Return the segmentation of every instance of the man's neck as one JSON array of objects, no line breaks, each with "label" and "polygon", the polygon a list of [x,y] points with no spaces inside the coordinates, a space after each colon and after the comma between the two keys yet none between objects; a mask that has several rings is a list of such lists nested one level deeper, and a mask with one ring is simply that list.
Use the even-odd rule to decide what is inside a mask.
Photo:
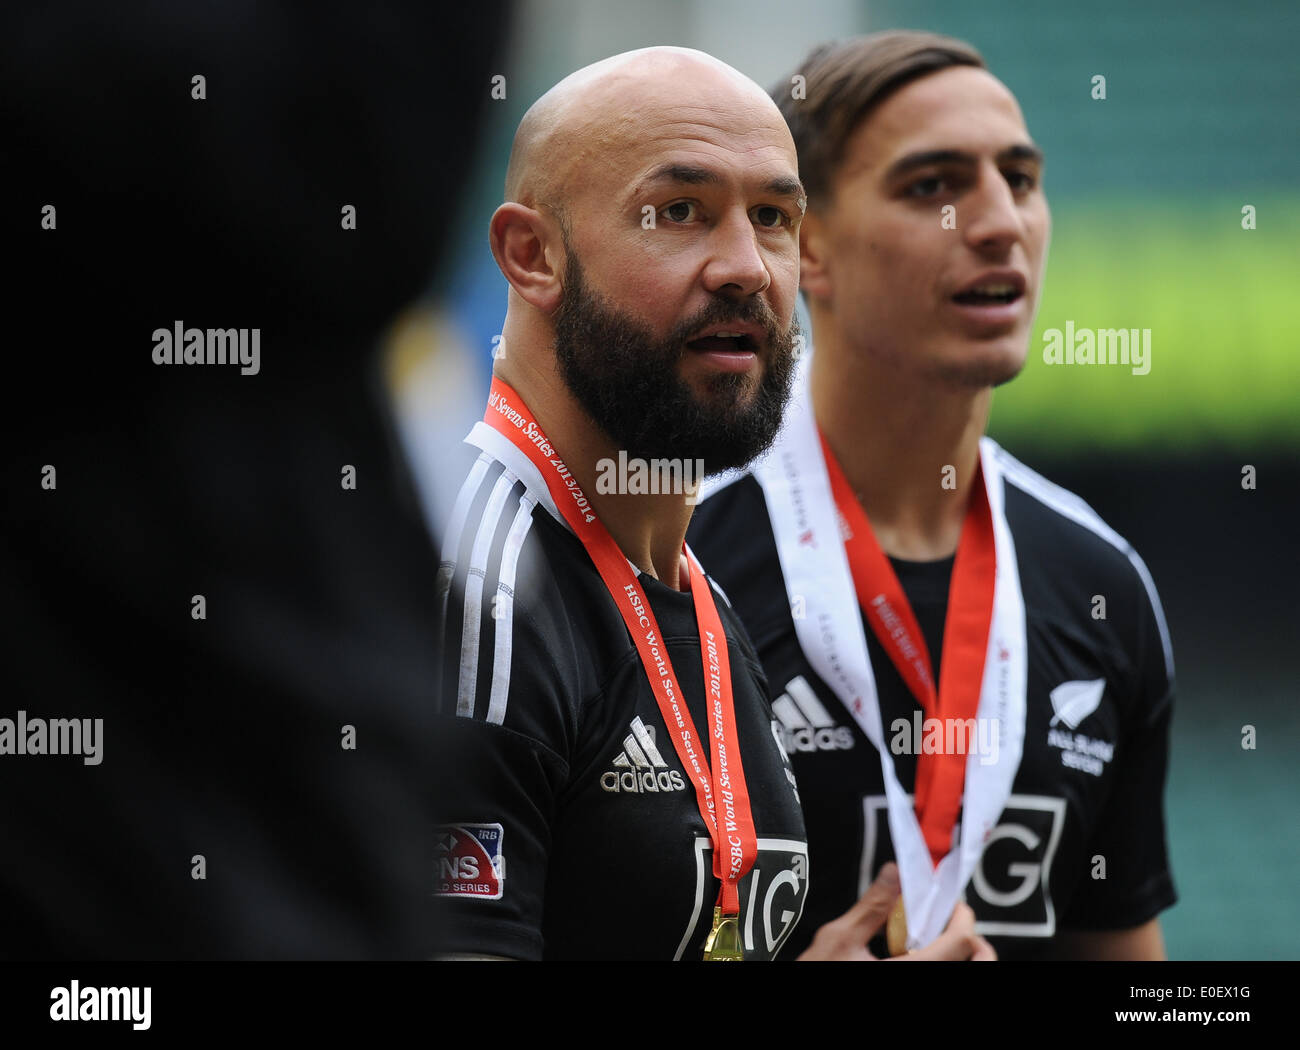
[{"label": "man's neck", "polygon": [[687,589],[683,544],[693,509],[684,493],[643,494],[618,491],[602,492],[597,489],[603,463],[617,467],[619,450],[608,436],[586,415],[557,372],[540,370],[529,363],[542,355],[531,354],[498,361],[494,373],[520,395],[623,554],[639,569],[677,591]]},{"label": "man's neck", "polygon": [[873,532],[885,555],[907,560],[930,561],[952,556],[957,547],[979,460],[979,441],[987,422],[992,390],[946,391],[911,374],[882,369],[862,356],[816,342],[811,379],[811,394],[816,421],[871,523]]}]

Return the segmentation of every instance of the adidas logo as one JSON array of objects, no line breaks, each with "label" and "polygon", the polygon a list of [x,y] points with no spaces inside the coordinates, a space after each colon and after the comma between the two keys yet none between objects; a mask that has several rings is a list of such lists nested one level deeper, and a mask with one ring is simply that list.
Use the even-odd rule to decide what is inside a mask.
[{"label": "adidas logo", "polygon": [[685,790],[686,786],[682,773],[675,769],[669,769],[655,743],[654,728],[646,726],[638,715],[630,724],[631,732],[623,741],[624,750],[615,757],[612,764],[615,768],[603,773],[600,778],[600,787],[609,793],[653,793]]},{"label": "adidas logo", "polygon": [[787,684],[786,691],[772,703],[773,712],[780,721],[783,741],[787,752],[802,752],[848,750],[856,746],[852,731],[848,726],[838,726],[803,676],[797,676]]}]

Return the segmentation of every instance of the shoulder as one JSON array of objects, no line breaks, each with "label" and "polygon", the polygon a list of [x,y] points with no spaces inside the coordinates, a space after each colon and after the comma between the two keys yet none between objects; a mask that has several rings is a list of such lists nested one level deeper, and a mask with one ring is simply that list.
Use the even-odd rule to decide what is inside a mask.
[{"label": "shoulder", "polygon": [[1036,592],[1041,595],[1067,593],[1076,605],[1081,595],[1090,604],[1098,597],[1106,599],[1106,607],[1123,623],[1126,609],[1133,612],[1133,631],[1142,636],[1151,631],[1156,637],[1140,640],[1161,654],[1168,678],[1173,676],[1172,650],[1165,616],[1153,577],[1138,551],[1106,522],[1083,498],[1042,476],[991,440],[984,439],[1004,483],[1005,513],[1011,531],[1027,603]]},{"label": "shoulder", "polygon": [[442,533],[438,585],[443,662],[442,711],[523,734],[562,754],[570,746],[583,699],[592,688],[569,608],[575,604],[574,590],[583,586],[586,568],[572,547],[577,541],[554,519],[510,468],[485,453],[472,462]]},{"label": "shoulder", "polygon": [[1035,550],[1047,543],[1053,545],[1060,560],[1067,555],[1085,558],[1089,566],[1138,581],[1154,593],[1154,586],[1144,562],[1130,543],[1120,535],[1081,497],[1044,477],[989,439],[985,439],[1003,478],[1008,522],[1012,529],[1018,553],[1023,545]]}]

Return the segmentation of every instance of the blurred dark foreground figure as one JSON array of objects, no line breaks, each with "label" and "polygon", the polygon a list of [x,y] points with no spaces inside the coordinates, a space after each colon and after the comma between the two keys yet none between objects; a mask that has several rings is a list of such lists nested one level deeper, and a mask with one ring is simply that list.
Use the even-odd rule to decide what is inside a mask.
[{"label": "blurred dark foreground figure", "polygon": [[[234,2],[211,8],[77,3],[9,12],[0,45],[8,80],[1,130],[18,174],[6,239],[23,280],[7,306],[0,595],[6,649],[0,671],[0,890],[6,911],[0,958],[420,958],[438,948],[429,914],[435,801],[429,797],[436,555],[391,436],[371,351],[388,319],[430,283],[489,94],[509,8],[483,3],[449,11],[423,2],[366,5],[347,15],[288,5]],[[246,361],[257,329],[257,365],[156,365],[165,329],[244,329]],[[83,719],[82,755],[39,753],[75,742],[66,720]],[[44,205],[54,204],[54,229],[41,229]],[[343,229],[344,206],[356,208],[356,229]]]}]

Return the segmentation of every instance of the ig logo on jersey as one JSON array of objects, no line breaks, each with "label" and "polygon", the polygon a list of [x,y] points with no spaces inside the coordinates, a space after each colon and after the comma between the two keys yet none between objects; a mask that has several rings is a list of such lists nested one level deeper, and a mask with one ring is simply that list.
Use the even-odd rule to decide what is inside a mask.
[{"label": "ig logo on jersey", "polygon": [[[739,884],[741,936],[745,959],[762,961],[773,959],[801,917],[808,886],[807,844],[803,841],[759,837],[757,858],[752,868]],[[705,836],[697,836],[695,843],[696,878],[693,910],[674,958],[681,959],[692,943],[702,945],[712,918],[713,897],[705,901],[706,874],[712,876],[712,853],[710,840]]]},{"label": "ig logo on jersey", "polygon": [[[1056,932],[1055,915],[1050,890],[1051,869],[1064,823],[1066,801],[1058,796],[1010,795],[997,825],[990,831],[980,861],[975,867],[964,896],[977,917],[976,931],[984,936],[1052,937]],[[875,872],[894,855],[888,827],[887,802],[883,795],[864,797],[864,846],[859,890],[864,893]]]}]

